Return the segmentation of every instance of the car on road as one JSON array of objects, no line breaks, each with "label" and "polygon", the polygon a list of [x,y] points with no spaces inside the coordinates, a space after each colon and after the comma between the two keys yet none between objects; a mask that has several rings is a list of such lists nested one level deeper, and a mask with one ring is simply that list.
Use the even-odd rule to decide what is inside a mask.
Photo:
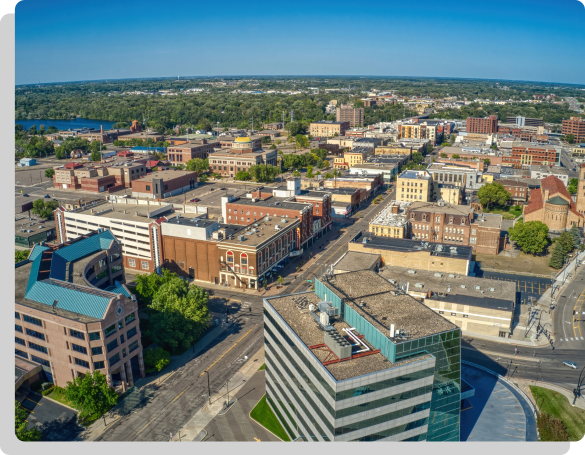
[{"label": "car on road", "polygon": [[194,198],[189,201],[191,202],[198,202],[201,200],[198,198]]},{"label": "car on road", "polygon": [[28,197],[29,195],[25,193],[21,195],[24,197]]},{"label": "car on road", "polygon": [[563,361],[563,365],[565,365],[571,368],[576,369],[577,369],[577,364],[571,361]]},{"label": "car on road", "polygon": [[45,198],[50,198],[50,195],[48,194],[43,197]]}]

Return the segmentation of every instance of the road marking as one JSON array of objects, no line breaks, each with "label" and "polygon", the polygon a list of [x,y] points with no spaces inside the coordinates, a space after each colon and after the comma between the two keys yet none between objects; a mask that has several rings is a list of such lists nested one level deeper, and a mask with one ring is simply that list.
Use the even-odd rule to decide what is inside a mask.
[{"label": "road marking", "polygon": [[34,414],[34,413],[33,411],[26,408],[19,404],[19,408],[20,407],[25,410],[29,412]]},{"label": "road marking", "polygon": [[180,394],[175,397],[176,398],[172,400],[170,404],[174,403],[190,386],[190,385],[186,387]]},{"label": "road marking", "polygon": [[573,341],[573,338],[570,338],[570,341]]},{"label": "road marking", "polygon": [[519,431],[525,431],[525,430],[513,427],[509,427],[505,426],[505,428],[512,429]]},{"label": "road marking", "polygon": [[525,437],[521,436],[517,436],[505,434],[504,435],[517,438],[521,439],[525,439]]},{"label": "road marking", "polygon": [[230,351],[245,337],[257,326],[254,326],[245,334],[237,341],[236,341],[232,347],[231,347],[223,354],[211,365],[202,373],[201,373],[200,377],[202,376],[217,363]]},{"label": "road marking", "polygon": [[33,402],[34,403],[35,403],[40,406],[41,406],[41,404],[27,397],[25,399]]},{"label": "road marking", "polygon": [[255,437],[254,436],[254,440],[257,442],[261,442],[261,440]]}]

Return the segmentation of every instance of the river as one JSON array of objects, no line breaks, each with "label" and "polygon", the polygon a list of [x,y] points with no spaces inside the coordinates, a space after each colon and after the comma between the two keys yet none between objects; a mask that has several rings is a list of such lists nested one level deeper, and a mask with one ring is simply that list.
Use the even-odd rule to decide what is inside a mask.
[{"label": "river", "polygon": [[39,129],[41,124],[45,125],[46,130],[49,126],[53,126],[61,130],[65,130],[83,128],[92,128],[99,129],[101,125],[106,130],[110,129],[115,122],[102,120],[97,120],[82,118],[75,118],[77,119],[67,120],[49,119],[41,120],[37,119],[33,120],[15,120],[15,124],[19,124],[28,130],[32,125],[36,125],[37,129]]}]

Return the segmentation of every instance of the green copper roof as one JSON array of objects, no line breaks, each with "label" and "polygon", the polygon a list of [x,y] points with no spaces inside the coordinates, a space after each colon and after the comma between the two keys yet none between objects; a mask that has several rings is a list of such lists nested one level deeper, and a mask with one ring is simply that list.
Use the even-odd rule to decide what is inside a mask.
[{"label": "green copper roof", "polygon": [[555,205],[569,205],[569,202],[559,196],[555,196],[547,201],[546,200],[547,203]]}]

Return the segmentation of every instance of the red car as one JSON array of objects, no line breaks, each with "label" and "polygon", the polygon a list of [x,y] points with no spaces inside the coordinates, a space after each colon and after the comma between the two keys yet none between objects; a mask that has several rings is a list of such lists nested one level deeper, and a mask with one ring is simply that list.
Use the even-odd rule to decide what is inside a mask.
[{"label": "red car", "polygon": [[198,198],[194,198],[189,201],[191,202],[198,202],[201,200]]}]

